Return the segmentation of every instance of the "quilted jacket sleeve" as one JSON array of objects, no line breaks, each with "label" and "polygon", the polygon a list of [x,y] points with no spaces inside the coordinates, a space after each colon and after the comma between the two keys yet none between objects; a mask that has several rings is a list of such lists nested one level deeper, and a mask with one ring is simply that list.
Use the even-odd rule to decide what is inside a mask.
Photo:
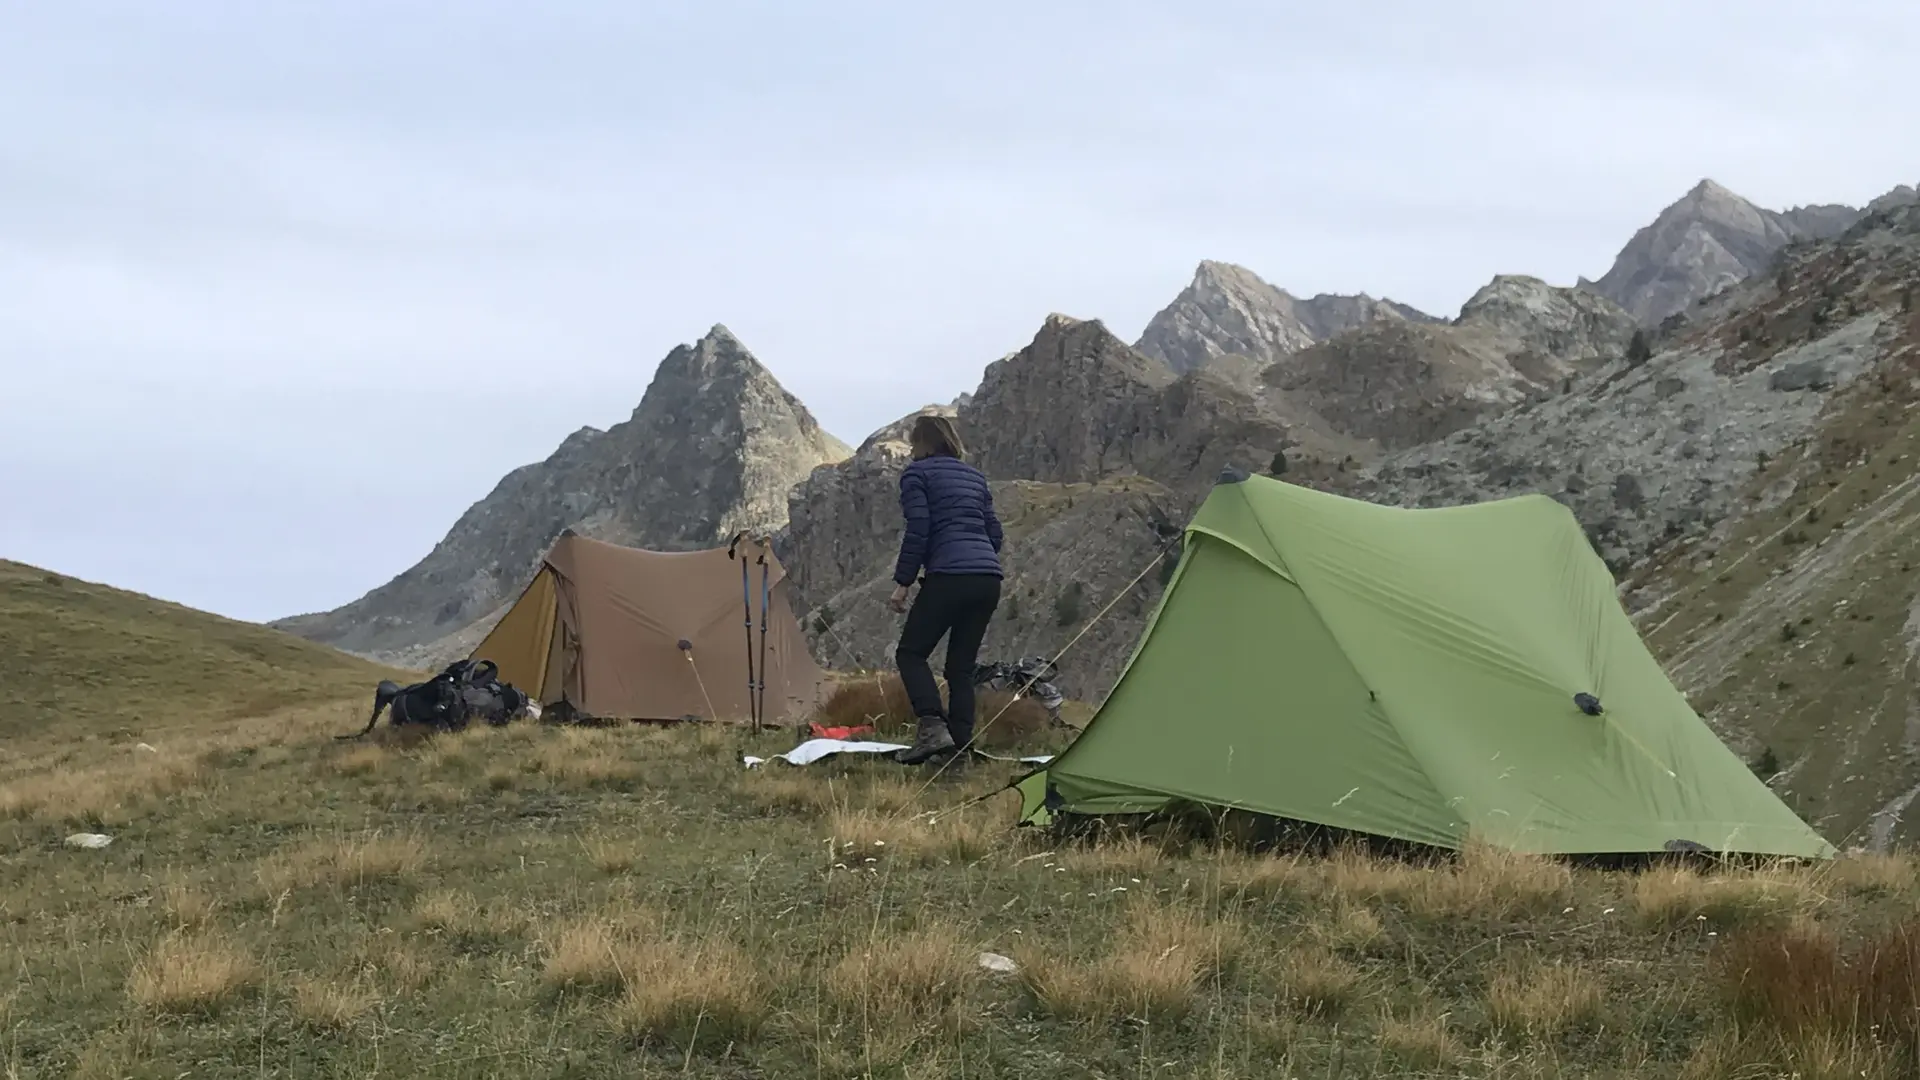
[{"label": "quilted jacket sleeve", "polygon": [[900,499],[905,525],[894,575],[895,585],[912,586],[926,560],[931,530],[930,512],[925,479],[917,469],[909,468],[902,474],[900,482]]}]

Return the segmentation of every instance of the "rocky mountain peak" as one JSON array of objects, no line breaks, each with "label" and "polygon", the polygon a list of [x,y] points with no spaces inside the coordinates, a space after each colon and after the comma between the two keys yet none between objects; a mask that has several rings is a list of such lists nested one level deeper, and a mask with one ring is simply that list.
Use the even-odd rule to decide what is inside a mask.
[{"label": "rocky mountain peak", "polygon": [[1245,356],[1262,366],[1364,323],[1384,318],[1432,321],[1429,317],[1407,306],[1363,295],[1320,294],[1304,301],[1265,281],[1245,267],[1209,259],[1199,264],[1188,286],[1149,322],[1134,349],[1166,364],[1178,373],[1195,370],[1225,356]]},{"label": "rocky mountain peak", "polygon": [[1584,286],[1616,302],[1644,324],[1653,325],[1766,268],[1779,250],[1794,240],[1820,240],[1839,235],[1860,218],[1860,210],[1842,206],[1810,206],[1780,212],[1764,209],[1710,179],[1703,179],[1628,241],[1605,276]]},{"label": "rocky mountain peak", "polygon": [[1633,317],[1603,297],[1519,275],[1500,275],[1476,292],[1450,325],[1393,318],[1373,320],[1272,364],[1262,376],[1288,415],[1321,431],[1365,442],[1377,450],[1402,449],[1444,436],[1526,400],[1560,392],[1568,378],[1621,356],[1636,324]]},{"label": "rocky mountain peak", "polygon": [[1871,201],[1867,208],[1868,213],[1877,214],[1894,208],[1913,204],[1920,201],[1920,191],[1913,185],[1901,184]]},{"label": "rocky mountain peak", "polygon": [[513,470],[466,512],[424,560],[360,599],[332,612],[294,617],[276,626],[352,651],[392,655],[452,635],[491,615],[518,592],[549,545],[568,527],[589,538],[662,550],[682,550],[717,545],[738,530],[773,531],[785,524],[787,491],[819,465],[847,457],[849,448],[822,430],[815,419],[725,326],[717,325],[698,341],[669,351],[629,419],[602,432],[587,427],[574,432],[544,461]]},{"label": "rocky mountain peak", "polygon": [[1455,326],[1484,329],[1509,341],[1509,360],[1520,354],[1535,354],[1547,377],[1574,373],[1620,357],[1637,325],[1633,316],[1603,296],[1575,288],[1555,287],[1536,277],[1501,274],[1475,293],[1463,307]]},{"label": "rocky mountain peak", "polygon": [[987,366],[975,395],[958,412],[965,438],[979,468],[998,479],[1091,480],[1120,468],[1125,449],[1115,434],[1135,429],[1135,414],[1144,400],[1176,380],[1166,366],[1132,350],[1097,320],[1081,320],[1051,314],[1027,347]]}]

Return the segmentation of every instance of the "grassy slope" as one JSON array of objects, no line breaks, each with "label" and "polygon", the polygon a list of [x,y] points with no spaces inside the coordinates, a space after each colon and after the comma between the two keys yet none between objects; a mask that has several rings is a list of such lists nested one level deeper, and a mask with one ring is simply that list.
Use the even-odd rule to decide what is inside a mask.
[{"label": "grassy slope", "polygon": [[[932,821],[923,812],[957,805],[1014,775],[997,764],[955,782],[876,760],[744,771],[737,755],[786,746],[731,730],[557,730],[525,725],[421,742],[334,743],[338,711],[322,708],[210,725],[129,762],[98,742],[78,746],[59,767],[0,785],[0,922],[9,961],[0,977],[0,1059],[10,1075],[99,1077],[408,1076],[990,1076],[1015,1078],[1324,1076],[1759,1076],[1743,1066],[1783,1059],[1812,1075],[1892,1077],[1891,1053],[1867,1046],[1866,1021],[1774,1041],[1776,1022],[1742,1024],[1721,972],[1730,948],[1780,952],[1780,927],[1851,939],[1889,925],[1920,902],[1920,876],[1906,858],[1861,858],[1816,871],[1615,876],[1481,855],[1454,869],[1428,870],[1355,858],[1294,860],[1131,841],[1086,848],[1011,829],[1011,794]],[[102,851],[67,850],[58,841],[78,824],[116,836]],[[982,949],[1015,958],[1020,975],[991,975],[975,962]]]},{"label": "grassy slope", "polygon": [[1702,714],[1752,761],[1781,769],[1772,784],[1794,808],[1837,843],[1862,844],[1915,839],[1920,813],[1900,814],[1920,787],[1920,695],[1915,692],[1920,640],[1920,419],[1920,313],[1888,302],[1887,359],[1878,375],[1833,404],[1815,437],[1766,465],[1749,490],[1748,508],[1717,535],[1669,552],[1629,579],[1629,587],[1659,600],[1638,618],[1651,647]]},{"label": "grassy slope", "polygon": [[372,685],[391,672],[340,652],[282,633],[12,562],[0,561],[0,715],[0,743],[33,739],[53,728],[124,739],[179,724],[256,716],[285,706],[363,695],[370,701]]}]

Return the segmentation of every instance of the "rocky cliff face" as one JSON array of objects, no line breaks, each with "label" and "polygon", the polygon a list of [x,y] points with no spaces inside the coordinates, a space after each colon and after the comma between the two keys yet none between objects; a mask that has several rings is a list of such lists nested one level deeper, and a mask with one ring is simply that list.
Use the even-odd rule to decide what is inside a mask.
[{"label": "rocky cliff face", "polygon": [[568,438],[547,460],[515,470],[461,517],[425,559],[368,595],[335,611],[283,620],[275,626],[352,652],[391,654],[460,634],[516,596],[547,547],[567,526],[594,538],[668,551],[718,545],[740,529],[772,530],[785,523],[788,489],[822,463],[838,460],[850,453],[721,325],[693,345],[676,348],[663,360],[641,402],[628,420],[603,432],[586,427]]},{"label": "rocky cliff face", "polygon": [[1026,349],[989,366],[978,389],[957,413],[977,465],[995,479],[1087,484],[1118,475],[1142,475],[1179,490],[1206,483],[1228,457],[1251,455],[1264,463],[1289,440],[1288,430],[1243,382],[1201,371],[1180,376],[1124,344],[1099,322],[1052,315]]},{"label": "rocky cliff face", "polygon": [[1273,286],[1243,267],[1207,260],[1199,265],[1190,284],[1150,321],[1134,349],[1182,373],[1197,370],[1226,355],[1245,356],[1262,365],[1369,322],[1382,319],[1427,322],[1439,321],[1406,305],[1365,295],[1322,294],[1303,300]]},{"label": "rocky cliff face", "polygon": [[1635,327],[1632,317],[1603,298],[1574,289],[1554,288],[1535,278],[1503,275],[1479,290],[1450,325],[1379,319],[1282,359],[1266,369],[1264,379],[1291,414],[1315,416],[1323,428],[1383,449],[1401,449],[1439,438],[1523,402],[1559,393],[1572,377],[1623,355]]},{"label": "rocky cliff face", "polygon": [[1920,420],[1920,208],[1894,202],[1831,242],[1793,246],[1777,267],[1713,298],[1640,366],[1616,360],[1571,390],[1382,461],[1353,493],[1402,505],[1441,505],[1529,492],[1547,492],[1572,508],[1602,555],[1624,576],[1623,594],[1653,649],[1710,724],[1765,771],[1790,803],[1835,840],[1883,843],[1920,837],[1911,805],[1920,794],[1920,574],[1920,480]]},{"label": "rocky cliff face", "polygon": [[1778,212],[1761,208],[1709,179],[1704,180],[1634,235],[1618,255],[1612,268],[1596,282],[1582,284],[1618,303],[1646,325],[1654,325],[1673,314],[1686,311],[1702,299],[1767,268],[1781,248],[1792,242],[1835,238],[1862,217],[1862,210],[1838,205],[1809,206]]}]

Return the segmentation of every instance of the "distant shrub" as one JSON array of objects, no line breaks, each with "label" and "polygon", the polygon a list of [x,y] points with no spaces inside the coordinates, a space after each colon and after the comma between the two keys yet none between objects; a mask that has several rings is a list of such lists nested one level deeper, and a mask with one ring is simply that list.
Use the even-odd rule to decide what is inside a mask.
[{"label": "distant shrub", "polygon": [[1625,357],[1627,364],[1630,368],[1636,368],[1644,364],[1651,358],[1652,352],[1651,347],[1643,330],[1635,329],[1627,345]]},{"label": "distant shrub", "polygon": [[1062,627],[1070,627],[1079,623],[1083,615],[1084,597],[1084,587],[1080,581],[1074,581],[1063,590],[1055,601],[1054,612],[1056,624]]}]

